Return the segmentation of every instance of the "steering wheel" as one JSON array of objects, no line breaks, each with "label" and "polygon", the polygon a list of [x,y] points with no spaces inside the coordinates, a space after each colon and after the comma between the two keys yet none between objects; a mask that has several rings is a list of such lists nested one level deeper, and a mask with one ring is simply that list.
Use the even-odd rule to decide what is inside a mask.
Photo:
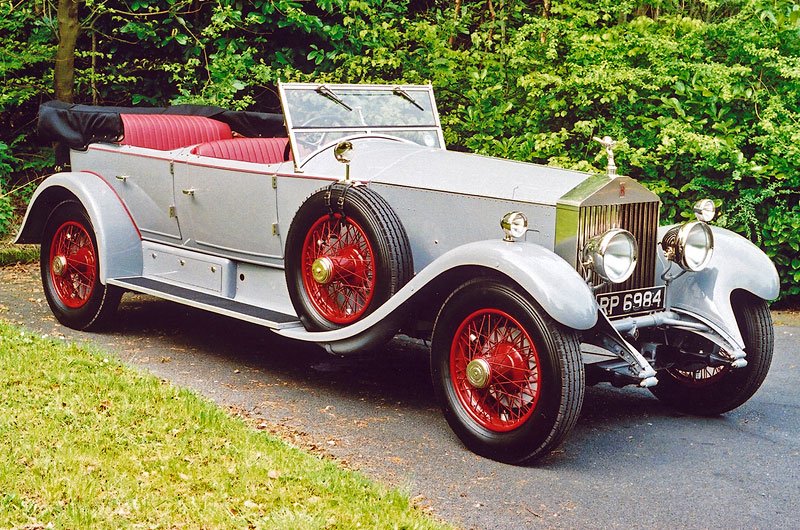
[{"label": "steering wheel", "polygon": [[[339,117],[332,114],[321,114],[323,115],[314,116],[299,125],[299,128],[309,127],[314,126],[314,122],[323,122],[319,126],[334,127],[347,125]],[[328,133],[326,132],[312,132],[303,134],[303,143],[309,145],[312,149],[312,151],[318,149],[324,144]]]}]

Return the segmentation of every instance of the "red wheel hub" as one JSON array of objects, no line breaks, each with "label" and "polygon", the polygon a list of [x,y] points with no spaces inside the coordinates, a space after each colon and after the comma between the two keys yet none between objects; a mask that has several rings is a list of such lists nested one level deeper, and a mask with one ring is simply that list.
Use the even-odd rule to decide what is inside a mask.
[{"label": "red wheel hub", "polygon": [[60,301],[69,308],[79,308],[88,302],[92,294],[97,278],[96,251],[90,235],[81,224],[73,221],[67,221],[56,230],[51,243],[49,260],[50,266],[50,277],[56,293]]},{"label": "red wheel hub", "polygon": [[466,317],[456,332],[451,346],[450,365],[450,374],[460,403],[475,421],[487,429],[498,432],[506,432],[520,427],[533,414],[540,394],[539,359],[535,346],[529,334],[515,319],[505,312],[494,309],[481,309]]},{"label": "red wheel hub", "polygon": [[315,222],[309,231],[303,244],[301,266],[304,289],[314,307],[322,317],[336,324],[350,324],[364,315],[372,299],[376,285],[375,258],[371,245],[362,227],[352,219],[338,214],[323,216]]}]

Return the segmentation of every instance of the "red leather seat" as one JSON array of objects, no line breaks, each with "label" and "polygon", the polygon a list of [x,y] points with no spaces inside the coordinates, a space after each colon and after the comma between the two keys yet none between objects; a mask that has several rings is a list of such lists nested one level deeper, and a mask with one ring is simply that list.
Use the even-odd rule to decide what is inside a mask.
[{"label": "red leather seat", "polygon": [[121,144],[160,150],[170,150],[205,142],[232,138],[230,127],[225,123],[205,117],[197,116],[152,114],[120,114],[123,124],[123,138]]},{"label": "red leather seat", "polygon": [[195,146],[191,152],[198,155],[216,158],[266,164],[276,164],[291,159],[291,152],[287,158],[288,138],[240,138],[208,142]]}]

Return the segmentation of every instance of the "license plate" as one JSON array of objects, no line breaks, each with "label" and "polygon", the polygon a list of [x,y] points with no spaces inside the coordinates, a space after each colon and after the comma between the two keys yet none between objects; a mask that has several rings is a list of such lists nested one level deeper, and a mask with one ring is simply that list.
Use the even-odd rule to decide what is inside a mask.
[{"label": "license plate", "polygon": [[645,313],[663,309],[664,307],[665,289],[664,285],[658,287],[638,289],[626,291],[610,293],[605,293],[597,295],[597,301],[600,308],[608,318],[615,318]]}]

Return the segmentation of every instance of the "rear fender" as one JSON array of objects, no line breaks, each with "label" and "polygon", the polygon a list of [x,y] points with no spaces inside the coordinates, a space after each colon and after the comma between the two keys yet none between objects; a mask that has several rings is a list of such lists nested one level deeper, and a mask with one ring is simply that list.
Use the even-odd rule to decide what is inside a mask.
[{"label": "rear fender", "polygon": [[554,319],[569,328],[583,330],[593,327],[597,319],[598,308],[593,294],[581,276],[560,257],[551,251],[539,245],[528,243],[511,243],[498,240],[489,240],[470,243],[451,250],[436,259],[421,271],[387,302],[365,318],[349,326],[336,330],[320,332],[309,332],[299,328],[291,328],[275,331],[286,337],[325,344],[333,353],[348,353],[368,346],[359,337],[365,337],[367,331],[388,321],[391,315],[410,302],[426,286],[449,271],[466,266],[485,268],[497,272],[518,284]]},{"label": "rear fender", "polygon": [[[736,321],[731,303],[731,294],[739,288],[765,300],[775,299],[779,294],[780,287],[778,274],[774,265],[765,253],[746,238],[723,228],[711,226],[714,239],[713,255],[707,267],[700,272],[687,272],[671,282],[667,292],[667,308],[694,316],[743,349],[743,340]],[[658,244],[657,283],[665,284],[661,277],[671,264],[664,256],[663,251]],[[663,239],[665,232],[673,226],[659,227],[659,240]],[[677,274],[681,269],[673,263],[671,274]]]},{"label": "rear fender", "polygon": [[44,228],[53,209],[60,203],[66,200],[74,200],[80,203],[87,212],[93,226],[97,242],[100,265],[100,281],[105,284],[108,278],[114,278],[140,275],[142,270],[141,236],[128,211],[115,191],[100,177],[90,172],[66,172],[55,174],[47,178],[36,190],[27,209],[21,228],[14,243],[41,243]]}]

